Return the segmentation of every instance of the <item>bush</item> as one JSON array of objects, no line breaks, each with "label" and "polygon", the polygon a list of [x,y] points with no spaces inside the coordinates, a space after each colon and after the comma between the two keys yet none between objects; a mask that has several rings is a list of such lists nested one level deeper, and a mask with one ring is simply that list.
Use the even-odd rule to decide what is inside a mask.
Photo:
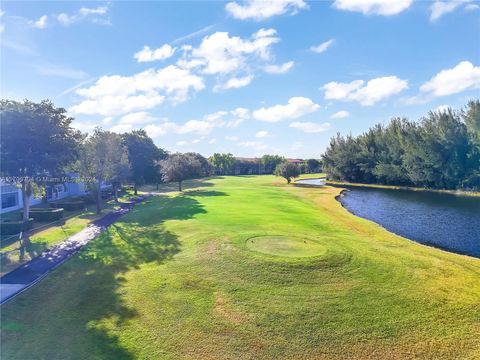
[{"label": "bush", "polygon": [[113,195],[113,191],[111,190],[102,190],[101,193],[101,198],[104,199],[108,199],[112,197]]},{"label": "bush", "polygon": [[[62,208],[31,208],[29,214],[29,216],[35,220],[36,221],[45,222],[49,222],[59,220],[64,217],[64,209]],[[23,213],[22,211],[22,215],[23,217]]]},{"label": "bush", "polygon": [[29,220],[25,221],[22,220],[18,221],[14,221],[4,220],[0,222],[1,234],[4,235],[14,235],[24,231],[26,231],[32,228],[34,219],[30,218]]},{"label": "bush", "polygon": [[82,201],[86,204],[94,204],[95,202],[95,197],[92,195],[94,194],[87,194],[83,195],[74,197],[71,198],[71,201]]},{"label": "bush", "polygon": [[54,208],[62,208],[67,211],[70,211],[81,210],[85,208],[85,202],[82,200],[69,200],[67,201],[62,201],[54,202],[50,203],[50,206]]}]

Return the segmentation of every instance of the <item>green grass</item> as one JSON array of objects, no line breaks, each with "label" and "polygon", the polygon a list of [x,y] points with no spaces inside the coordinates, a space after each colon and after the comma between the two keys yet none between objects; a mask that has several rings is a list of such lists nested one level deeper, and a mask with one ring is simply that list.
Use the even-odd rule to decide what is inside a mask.
[{"label": "green grass", "polygon": [[[165,192],[139,206],[73,258],[37,285],[2,307],[1,358],[10,359],[323,359],[339,358],[412,359],[479,359],[480,353],[480,260],[423,246],[389,233],[377,225],[349,214],[335,199],[340,189],[328,187],[317,189],[288,186],[271,175],[217,178],[185,184],[189,190],[182,194]],[[311,243],[315,256],[305,258],[303,246]],[[251,240],[261,237],[268,240],[257,248],[252,248]]]},{"label": "green grass", "polygon": [[[1,260],[0,265],[0,273],[3,274],[9,272],[42,253],[53,246],[58,244],[87,227],[91,222],[118,208],[118,205],[112,200],[104,203],[101,215],[96,214],[96,205],[88,205],[86,210],[78,211],[64,211],[64,219],[50,223],[38,222],[34,222],[34,234],[26,238],[25,235],[20,239],[18,235],[10,235],[2,236],[0,247]],[[133,193],[129,192],[120,197],[119,202],[127,201]],[[17,214],[13,213],[7,213],[10,217],[17,218],[21,215],[18,210]]]}]

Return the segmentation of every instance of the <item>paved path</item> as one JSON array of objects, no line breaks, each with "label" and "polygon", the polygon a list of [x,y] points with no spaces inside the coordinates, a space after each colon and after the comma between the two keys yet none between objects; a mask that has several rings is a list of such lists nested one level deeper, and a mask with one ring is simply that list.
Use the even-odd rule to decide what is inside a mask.
[{"label": "paved path", "polygon": [[143,201],[146,197],[136,197],[131,202],[121,204],[121,209],[112,212],[93,222],[86,228],[74,235],[68,238],[63,242],[10,272],[0,278],[0,304],[2,304],[40,280],[47,275],[51,271],[63,263],[80,250],[83,246],[103,232],[123,215],[131,210],[136,203]]}]

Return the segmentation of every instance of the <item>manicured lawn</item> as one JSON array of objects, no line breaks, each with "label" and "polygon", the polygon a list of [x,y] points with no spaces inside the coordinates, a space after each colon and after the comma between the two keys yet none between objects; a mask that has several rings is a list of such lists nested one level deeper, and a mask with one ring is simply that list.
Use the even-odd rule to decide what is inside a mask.
[{"label": "manicured lawn", "polygon": [[[2,240],[0,246],[1,261],[0,266],[0,273],[2,274],[10,271],[33,258],[39,255],[44,251],[61,242],[85,228],[91,222],[119,207],[112,199],[104,204],[104,208],[99,216],[96,214],[95,205],[88,205],[85,211],[64,211],[64,218],[60,221],[50,223],[40,222],[35,222],[34,227],[35,233],[29,237],[20,239],[18,235],[10,235],[2,236]],[[128,200],[132,194],[129,192],[119,199],[120,202]],[[7,215],[19,218],[19,214],[8,213]]]},{"label": "manicured lawn", "polygon": [[2,307],[2,358],[13,359],[308,359],[315,358],[374,359],[479,359],[480,352],[480,261],[419,245],[391,234],[374,224],[349,214],[334,198],[340,189],[328,187],[318,189],[289,186],[271,175],[217,178],[185,184],[186,192],[182,194],[164,192],[140,205],[80,253],[36,286]]}]

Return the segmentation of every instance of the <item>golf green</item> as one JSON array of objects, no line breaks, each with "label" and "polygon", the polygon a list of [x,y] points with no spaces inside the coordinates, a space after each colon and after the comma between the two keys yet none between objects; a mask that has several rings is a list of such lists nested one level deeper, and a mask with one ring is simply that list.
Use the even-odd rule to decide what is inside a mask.
[{"label": "golf green", "polygon": [[323,255],[326,251],[326,248],[318,242],[314,240],[298,237],[274,235],[276,236],[260,236],[248,239],[247,242],[247,247],[251,250],[270,255],[292,258],[298,258],[311,257]]}]

